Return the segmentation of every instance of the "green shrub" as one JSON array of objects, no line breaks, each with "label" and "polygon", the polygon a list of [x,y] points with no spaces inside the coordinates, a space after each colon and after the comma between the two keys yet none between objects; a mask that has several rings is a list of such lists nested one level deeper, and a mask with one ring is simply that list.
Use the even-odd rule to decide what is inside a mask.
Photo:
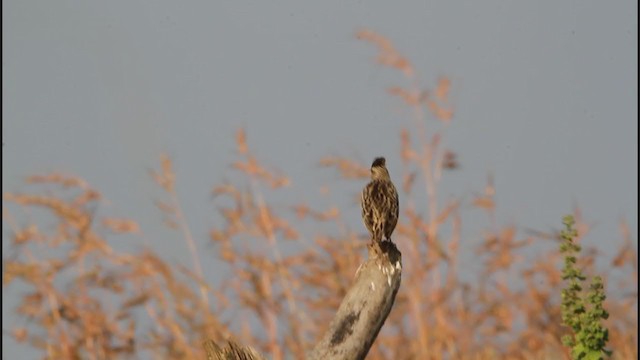
[{"label": "green shrub", "polygon": [[605,349],[609,336],[607,328],[603,326],[601,320],[607,319],[609,315],[602,305],[606,299],[602,277],[595,276],[590,286],[590,290],[586,295],[583,291],[582,285],[586,278],[576,264],[577,260],[576,255],[580,253],[581,247],[573,241],[578,235],[574,227],[575,223],[573,216],[565,216],[563,220],[565,228],[561,233],[562,242],[560,249],[564,256],[565,262],[562,273],[562,279],[568,281],[567,286],[562,291],[562,303],[561,307],[563,323],[573,329],[573,335],[566,335],[561,339],[565,345],[571,348],[571,355],[573,359],[603,359],[611,356],[612,352]]}]

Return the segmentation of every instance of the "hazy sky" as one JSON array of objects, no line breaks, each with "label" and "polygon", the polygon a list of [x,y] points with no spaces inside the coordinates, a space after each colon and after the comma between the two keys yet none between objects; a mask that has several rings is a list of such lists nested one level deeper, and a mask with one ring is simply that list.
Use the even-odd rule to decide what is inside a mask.
[{"label": "hazy sky", "polygon": [[[209,1],[188,2],[168,1],[141,2],[3,1],[3,192],[24,190],[21,181],[29,174],[58,170],[78,174],[109,198],[108,213],[136,218],[158,251],[188,262],[187,251],[160,226],[161,216],[152,204],[158,193],[147,175],[164,151],[172,157],[178,177],[178,191],[190,223],[204,250],[208,230],[217,217],[209,190],[231,172],[228,164],[234,160],[234,131],[246,127],[250,145],[264,162],[284,170],[294,182],[278,203],[303,198],[312,204],[322,198],[318,188],[324,183],[340,190],[337,174],[317,166],[322,155],[339,154],[361,158],[366,166],[376,155],[386,155],[392,174],[400,174],[398,129],[413,123],[401,103],[384,92],[388,86],[404,84],[398,75],[375,64],[375,47],[354,38],[355,31],[366,27],[387,37],[414,63],[424,84],[432,87],[440,75],[450,76],[456,114],[444,140],[458,154],[463,168],[447,175],[442,191],[445,196],[471,196],[483,187],[488,173],[493,171],[498,195],[498,222],[543,230],[560,227],[561,217],[578,204],[595,228],[587,240],[603,246],[619,241],[618,222],[625,217],[637,239],[637,1],[579,1],[408,1],[403,3],[376,1],[261,2]],[[361,227],[357,205],[342,209],[353,228]],[[486,224],[478,212],[469,212],[464,221]],[[12,358],[16,347],[3,347],[3,357]],[[3,315],[3,331],[13,324]],[[3,232],[3,250],[8,236]]]}]

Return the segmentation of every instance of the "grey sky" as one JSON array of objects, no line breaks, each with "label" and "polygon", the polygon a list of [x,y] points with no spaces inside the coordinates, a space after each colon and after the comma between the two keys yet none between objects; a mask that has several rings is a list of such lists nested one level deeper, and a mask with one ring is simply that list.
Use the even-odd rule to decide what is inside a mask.
[{"label": "grey sky", "polygon": [[[403,85],[402,78],[374,63],[375,48],[354,38],[355,31],[365,27],[386,36],[416,65],[425,86],[433,86],[439,75],[451,76],[456,114],[446,136],[447,147],[457,151],[463,168],[447,175],[441,194],[467,197],[482,188],[489,170],[495,174],[499,221],[544,230],[559,226],[561,216],[579,204],[586,219],[596,226],[588,240],[594,243],[619,241],[618,220],[626,218],[637,235],[637,1],[514,1],[300,2],[163,1],[141,2],[3,1],[3,191],[20,191],[24,176],[56,169],[83,176],[110,200],[109,213],[136,218],[158,251],[187,262],[187,251],[160,226],[161,217],[151,202],[157,194],[146,170],[157,165],[160,152],[166,152],[173,158],[178,177],[178,189],[188,218],[202,249],[216,213],[209,195],[212,186],[225,178],[235,149],[233,135],[238,126],[247,128],[250,145],[267,164],[277,166],[292,177],[293,185],[275,202],[282,203],[302,197],[310,203],[322,201],[318,189],[323,183],[339,186],[337,176],[316,166],[321,156],[332,154],[356,155],[368,164],[375,155],[386,154],[392,174],[400,174],[398,130],[412,121],[401,103],[384,92],[389,85]],[[361,227],[357,205],[343,209],[352,227]],[[472,211],[462,221],[487,224]],[[11,359],[14,350],[3,347],[3,355]],[[3,320],[3,330],[11,327],[9,320]]]}]

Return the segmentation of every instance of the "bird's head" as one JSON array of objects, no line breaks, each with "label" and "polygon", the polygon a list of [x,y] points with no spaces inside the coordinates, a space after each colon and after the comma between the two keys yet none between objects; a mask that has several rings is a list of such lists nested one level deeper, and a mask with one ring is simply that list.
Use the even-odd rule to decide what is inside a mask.
[{"label": "bird's head", "polygon": [[374,160],[371,166],[371,178],[374,180],[389,180],[390,178],[389,173],[386,167],[386,161],[384,157],[378,157],[374,159]]}]

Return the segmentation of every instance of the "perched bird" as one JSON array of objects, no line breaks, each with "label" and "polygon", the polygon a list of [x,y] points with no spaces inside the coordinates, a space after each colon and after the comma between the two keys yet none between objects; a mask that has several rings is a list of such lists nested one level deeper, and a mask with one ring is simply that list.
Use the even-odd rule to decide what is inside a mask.
[{"label": "perched bird", "polygon": [[389,172],[386,167],[386,162],[384,157],[378,157],[373,162],[371,168],[371,180],[364,188],[361,196],[362,218],[365,225],[372,237],[372,241],[378,243],[382,241],[383,237],[390,241],[398,220],[399,210],[398,194],[396,189],[390,178]]}]

